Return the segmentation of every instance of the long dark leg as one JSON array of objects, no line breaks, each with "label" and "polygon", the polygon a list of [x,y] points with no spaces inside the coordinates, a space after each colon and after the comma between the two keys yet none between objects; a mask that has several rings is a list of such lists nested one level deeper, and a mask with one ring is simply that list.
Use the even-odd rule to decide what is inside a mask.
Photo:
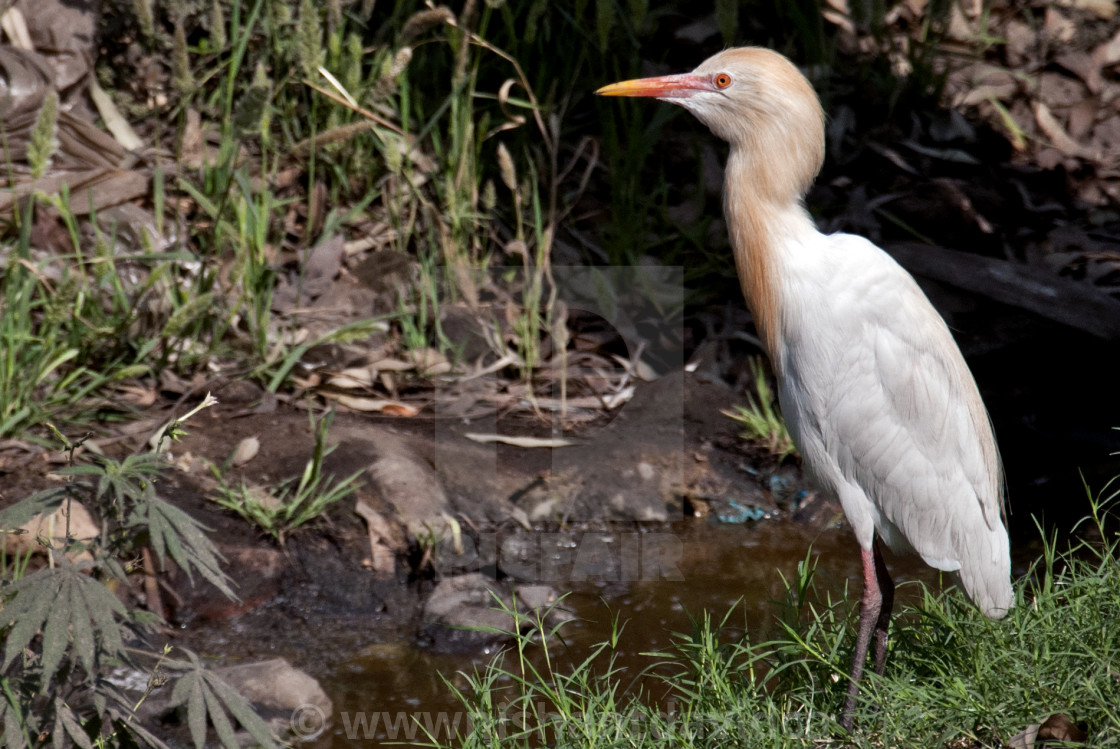
[{"label": "long dark leg", "polygon": [[881,674],[885,662],[888,628],[893,599],[894,587],[885,566],[876,540],[870,550],[861,550],[864,584],[861,600],[860,618],[848,689],[840,720],[841,726],[850,731],[853,724],[853,715],[859,690],[859,683],[863,673],[873,631],[876,643],[874,652],[876,673]]},{"label": "long dark leg", "polygon": [[887,651],[888,632],[893,605],[893,599],[895,587],[883,560],[879,543],[876,538],[873,543],[873,556],[875,564],[875,572],[881,596],[881,606],[875,629],[874,667],[876,675],[883,676]]}]

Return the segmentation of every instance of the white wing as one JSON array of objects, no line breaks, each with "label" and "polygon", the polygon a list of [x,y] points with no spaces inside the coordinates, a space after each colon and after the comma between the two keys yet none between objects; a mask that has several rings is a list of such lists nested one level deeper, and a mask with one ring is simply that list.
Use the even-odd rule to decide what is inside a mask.
[{"label": "white wing", "polygon": [[977,387],[947,327],[911,277],[883,252],[862,238],[846,235],[823,236],[819,250],[790,268],[783,295],[784,372],[783,407],[810,474],[837,494],[862,546],[869,548],[875,530],[891,548],[917,552],[930,566],[957,573],[966,592],[987,615],[1002,615],[1011,604],[1009,545],[1001,517],[1002,473],[994,439]]}]

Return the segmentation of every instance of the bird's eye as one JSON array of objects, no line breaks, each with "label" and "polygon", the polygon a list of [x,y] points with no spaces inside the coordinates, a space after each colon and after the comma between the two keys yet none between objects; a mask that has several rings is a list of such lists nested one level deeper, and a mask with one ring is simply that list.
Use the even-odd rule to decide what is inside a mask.
[{"label": "bird's eye", "polygon": [[719,89],[726,89],[731,85],[732,79],[730,75],[726,73],[717,73],[714,77],[715,86]]}]

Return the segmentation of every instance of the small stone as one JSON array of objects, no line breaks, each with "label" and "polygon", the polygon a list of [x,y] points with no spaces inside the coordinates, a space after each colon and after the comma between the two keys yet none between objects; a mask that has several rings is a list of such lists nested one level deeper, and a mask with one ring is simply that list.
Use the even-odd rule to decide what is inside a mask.
[{"label": "small stone", "polygon": [[287,728],[294,715],[299,715],[305,725],[290,726],[304,736],[310,735],[309,729],[315,729],[312,723],[319,721],[317,728],[319,732],[327,726],[333,713],[333,704],[316,679],[281,658],[215,669],[215,673],[252,703],[254,707],[263,718],[279,728]]}]

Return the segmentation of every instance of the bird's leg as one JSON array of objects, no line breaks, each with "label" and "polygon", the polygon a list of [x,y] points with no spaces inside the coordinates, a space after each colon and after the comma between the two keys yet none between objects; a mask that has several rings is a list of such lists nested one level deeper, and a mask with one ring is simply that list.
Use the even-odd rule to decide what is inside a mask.
[{"label": "bird's leg", "polygon": [[[859,625],[851,669],[848,689],[840,720],[841,726],[850,732],[853,724],[853,715],[859,690],[859,684],[864,668],[873,630],[878,630],[883,600],[877,568],[877,550],[867,549],[861,551],[864,585],[861,601]],[[886,632],[884,627],[882,639],[884,648],[886,643]],[[877,636],[876,654],[879,649]]]},{"label": "bird's leg", "polygon": [[878,539],[873,540],[873,559],[875,567],[875,574],[881,596],[881,605],[875,628],[874,667],[876,674],[882,676],[884,672],[887,650],[888,632],[893,605],[894,585],[883,559]]}]

